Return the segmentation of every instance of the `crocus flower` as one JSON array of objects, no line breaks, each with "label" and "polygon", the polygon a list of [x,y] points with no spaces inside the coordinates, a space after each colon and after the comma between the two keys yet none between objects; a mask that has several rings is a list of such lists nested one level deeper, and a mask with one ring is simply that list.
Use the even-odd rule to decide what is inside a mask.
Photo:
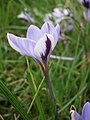
[{"label": "crocus flower", "polygon": [[52,11],[53,18],[56,24],[60,24],[61,26],[62,31],[67,32],[68,32],[72,31],[73,27],[73,18],[72,20],[73,16],[69,9],[65,8],[65,9],[61,7],[57,7],[59,8],[55,8],[53,12]]},{"label": "crocus flower", "polygon": [[23,55],[29,56],[35,59],[40,65],[44,74],[47,85],[48,86],[51,98],[52,101],[54,106],[55,110],[56,113],[55,118],[58,120],[58,115],[57,111],[56,104],[52,88],[50,83],[48,71],[48,61],[52,52],[56,45],[58,41],[59,37],[60,30],[60,26],[58,25],[57,24],[55,28],[51,23],[46,22],[46,24],[45,22],[41,28],[40,30],[37,26],[31,25],[30,26],[27,31],[26,38],[19,37],[12,34],[8,33],[7,34],[8,41],[12,48],[14,49]]},{"label": "crocus flower", "polygon": [[16,17],[19,18],[22,22],[27,23],[35,23],[35,19],[33,18],[31,13],[26,11],[21,11],[21,13]]},{"label": "crocus flower", "polygon": [[85,19],[89,22],[90,22],[90,0],[78,0],[86,9],[87,7],[87,10],[84,14]]},{"label": "crocus flower", "polygon": [[90,103],[88,102],[86,102],[82,110],[82,115],[80,117],[79,113],[77,113],[75,109],[74,108],[73,106],[70,111],[71,116],[71,120],[90,120]]},{"label": "crocus flower", "polygon": [[29,56],[34,58],[35,60],[41,64],[45,63],[43,62],[48,62],[50,55],[55,47],[58,41],[59,37],[60,29],[59,24],[58,26],[57,24],[55,28],[51,23],[45,22],[47,23],[44,23],[42,27],[40,28],[42,29],[40,29],[34,25],[30,25],[30,26],[27,31],[26,38],[16,36],[10,33],[7,33],[7,35],[8,41],[11,47],[23,55]]}]

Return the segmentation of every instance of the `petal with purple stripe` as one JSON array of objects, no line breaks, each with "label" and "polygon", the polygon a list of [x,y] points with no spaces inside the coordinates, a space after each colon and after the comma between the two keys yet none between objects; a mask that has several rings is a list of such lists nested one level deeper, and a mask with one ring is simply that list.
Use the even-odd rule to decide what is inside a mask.
[{"label": "petal with purple stripe", "polygon": [[18,37],[12,34],[8,33],[7,34],[8,41],[11,47],[23,55],[31,56],[34,57],[33,51],[35,44],[32,40],[26,38]]},{"label": "petal with purple stripe", "polygon": [[57,42],[58,42],[60,35],[60,27],[58,23],[55,28],[54,39],[55,37],[55,47]]},{"label": "petal with purple stripe", "polygon": [[52,35],[54,37],[55,43],[55,47],[56,45],[56,44],[59,38],[60,28],[60,26],[58,24],[56,27],[52,26],[54,25],[48,22],[47,22],[45,23],[44,23],[41,29],[41,30],[43,33],[43,34],[47,33]]},{"label": "petal with purple stripe", "polygon": [[48,61],[49,57],[49,56],[51,53],[54,47],[54,40],[53,36],[49,34],[45,34],[37,43],[34,49],[34,53],[37,58],[38,59],[42,62],[43,61]]},{"label": "petal with purple stripe", "polygon": [[33,40],[37,42],[42,36],[42,34],[41,30],[37,27],[33,25],[29,25],[31,26],[28,28],[26,37]]},{"label": "petal with purple stripe", "polygon": [[90,103],[88,101],[84,106],[82,112],[82,120],[90,120]]},{"label": "petal with purple stripe", "polygon": [[46,43],[46,49],[44,54],[42,53],[41,57],[43,61],[47,61],[47,57],[50,53],[51,49],[50,51],[51,47],[51,41],[46,34],[46,40],[47,38]]},{"label": "petal with purple stripe", "polygon": [[51,23],[46,22],[42,25],[41,30],[44,35],[46,33],[50,34],[51,33],[51,29],[53,29],[54,29],[54,25],[53,28],[51,27]]},{"label": "petal with purple stripe", "polygon": [[81,117],[76,111],[75,107],[72,105],[70,109],[70,120],[82,120]]},{"label": "petal with purple stripe", "polygon": [[58,23],[55,28],[59,36],[60,32],[60,27]]}]

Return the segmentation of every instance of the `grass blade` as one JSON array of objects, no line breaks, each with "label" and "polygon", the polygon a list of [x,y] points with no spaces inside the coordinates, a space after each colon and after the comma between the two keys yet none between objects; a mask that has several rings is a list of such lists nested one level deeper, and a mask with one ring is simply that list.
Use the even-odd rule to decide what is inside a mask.
[{"label": "grass blade", "polygon": [[[30,70],[30,67],[29,62],[27,56],[26,59],[28,68],[29,78],[28,76],[29,85],[31,89],[33,95],[35,95],[37,90],[37,88],[32,74]],[[40,114],[42,120],[45,120],[44,107],[43,105],[42,107],[42,103],[41,103],[39,95],[37,95],[35,101]],[[30,78],[31,78],[31,79],[30,80]],[[28,110],[28,112],[29,112],[29,111]]]},{"label": "grass blade", "polygon": [[28,115],[26,111],[22,106],[19,101],[18,101],[14,95],[8,88],[5,83],[1,80],[0,81],[0,88],[2,92],[10,103],[12,104],[19,113],[23,119],[24,120],[31,120],[30,116]]}]

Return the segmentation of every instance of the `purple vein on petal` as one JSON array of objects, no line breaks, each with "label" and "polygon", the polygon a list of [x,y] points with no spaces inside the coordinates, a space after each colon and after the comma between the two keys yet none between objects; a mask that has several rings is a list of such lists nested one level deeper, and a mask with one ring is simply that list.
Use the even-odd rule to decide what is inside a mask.
[{"label": "purple vein on petal", "polygon": [[40,29],[36,26],[34,25],[32,25],[28,28],[26,37],[30,39],[31,39],[36,42],[42,37],[42,33]]},{"label": "purple vein on petal", "polygon": [[41,56],[43,61],[47,61],[47,56],[49,55],[51,48],[51,42],[47,35],[46,36],[47,40],[46,41],[46,46],[45,55],[42,54]]},{"label": "purple vein on petal", "polygon": [[47,22],[43,24],[41,28],[41,30],[43,34],[48,33],[49,35],[50,31],[50,26],[48,22]]},{"label": "purple vein on petal", "polygon": [[50,26],[48,22],[47,21],[48,33],[50,33]]},{"label": "purple vein on petal", "polygon": [[35,44],[32,40],[25,38],[19,37],[9,33],[7,33],[7,36],[9,43],[13,49],[14,49],[23,55],[32,56],[34,56],[33,51]]}]

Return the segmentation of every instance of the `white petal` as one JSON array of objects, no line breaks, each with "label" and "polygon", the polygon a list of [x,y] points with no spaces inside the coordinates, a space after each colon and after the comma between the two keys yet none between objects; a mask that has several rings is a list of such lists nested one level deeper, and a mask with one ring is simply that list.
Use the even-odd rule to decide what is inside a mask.
[{"label": "white petal", "polygon": [[45,58],[48,62],[49,57],[51,53],[54,48],[54,40],[53,36],[49,34],[45,34],[37,43],[34,49],[34,53],[38,60],[42,62],[44,57],[45,57]]},{"label": "white petal", "polygon": [[45,22],[47,23],[44,23],[41,29],[42,33],[45,34],[45,33],[50,34],[53,36],[55,41],[53,42],[55,42],[55,46],[53,47],[55,47],[57,42],[59,38],[60,28],[59,23],[58,26],[57,24],[55,28],[54,25],[49,22]]},{"label": "white petal", "polygon": [[82,120],[81,117],[76,111],[72,110],[70,112],[71,116],[71,120]]}]

